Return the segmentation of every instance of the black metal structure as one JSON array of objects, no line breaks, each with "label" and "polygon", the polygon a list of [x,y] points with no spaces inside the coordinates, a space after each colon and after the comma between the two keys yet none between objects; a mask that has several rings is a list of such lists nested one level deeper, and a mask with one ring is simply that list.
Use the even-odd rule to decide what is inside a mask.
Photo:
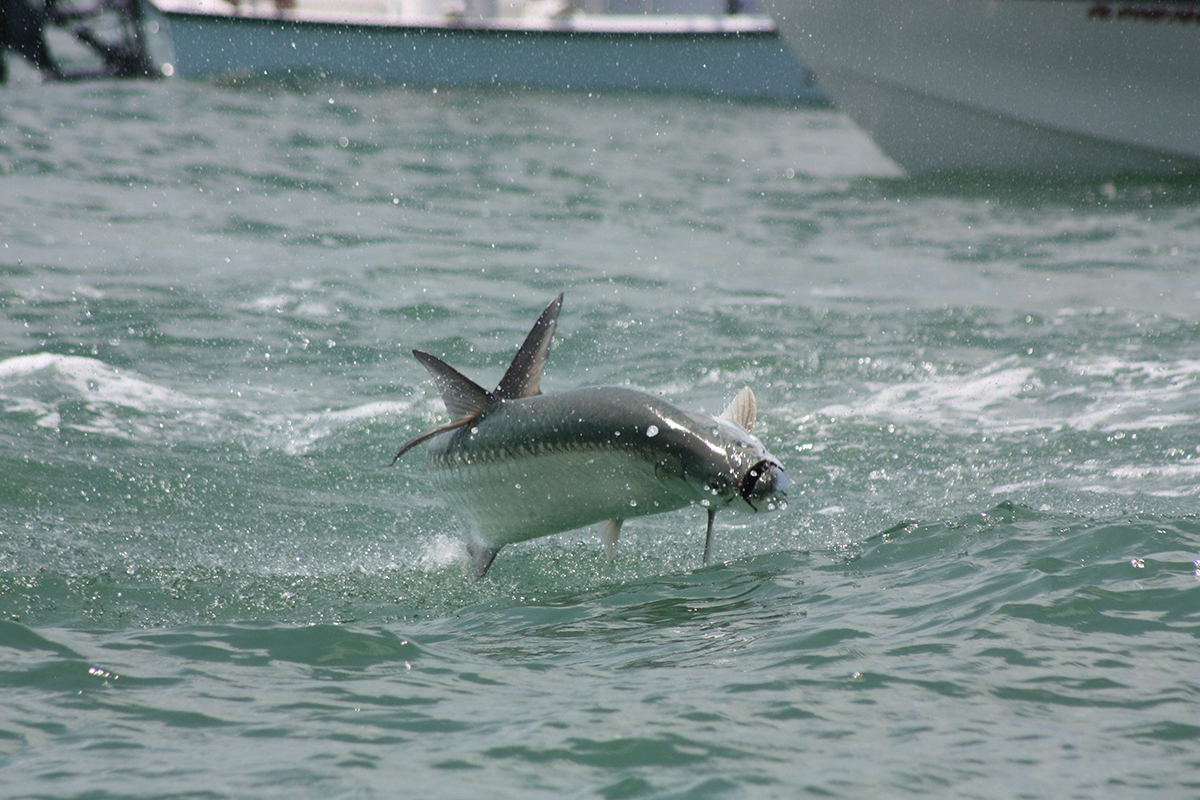
[{"label": "black metal structure", "polygon": [[[0,0],[0,83],[6,79],[5,53],[12,52],[24,57],[47,79],[67,80],[100,77],[149,77],[158,75],[149,53],[141,0]],[[54,30],[64,31],[90,55],[86,66],[64,67],[63,60],[55,53],[48,33]]]}]

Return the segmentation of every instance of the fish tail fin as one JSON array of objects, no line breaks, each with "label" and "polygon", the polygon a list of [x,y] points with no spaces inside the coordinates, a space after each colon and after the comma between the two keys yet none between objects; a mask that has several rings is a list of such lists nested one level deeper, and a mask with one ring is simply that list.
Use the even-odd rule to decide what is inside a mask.
[{"label": "fish tail fin", "polygon": [[540,393],[540,380],[556,325],[564,294],[560,293],[546,308],[535,323],[498,385],[490,397],[497,399],[514,399],[533,396]]},{"label": "fish tail fin", "polygon": [[490,401],[488,392],[439,358],[415,349],[412,353],[429,371],[438,387],[446,407],[453,421],[424,432],[406,441],[399,449],[391,461],[393,465],[408,450],[435,435],[467,425],[486,409]]},{"label": "fish tail fin", "polygon": [[414,349],[413,354],[431,374],[441,394],[447,410],[452,418],[457,421],[473,418],[484,411],[491,401],[488,392],[445,362],[430,354]]}]

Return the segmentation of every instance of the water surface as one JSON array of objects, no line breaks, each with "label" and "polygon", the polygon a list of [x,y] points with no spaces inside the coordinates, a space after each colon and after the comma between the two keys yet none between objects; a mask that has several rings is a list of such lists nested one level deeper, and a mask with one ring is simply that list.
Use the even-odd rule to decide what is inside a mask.
[{"label": "water surface", "polygon": [[[657,95],[425,90],[307,79],[9,86],[0,113],[0,594],[0,775],[10,797],[796,797],[1193,797],[1198,789],[1200,584],[1199,195],[1194,177],[1045,185],[1034,180],[907,180],[834,111]],[[439,397],[409,349],[430,350],[486,385],[496,381],[538,312],[560,290],[567,296],[543,389],[626,383],[713,413],[746,384],[759,396],[760,433],[792,478],[791,508],[778,516],[719,518],[714,565],[701,566],[704,514],[698,509],[628,522],[614,562],[590,529],[505,548],[484,582],[469,580],[458,517],[431,489],[420,452],[385,467],[400,441],[445,419]]]}]

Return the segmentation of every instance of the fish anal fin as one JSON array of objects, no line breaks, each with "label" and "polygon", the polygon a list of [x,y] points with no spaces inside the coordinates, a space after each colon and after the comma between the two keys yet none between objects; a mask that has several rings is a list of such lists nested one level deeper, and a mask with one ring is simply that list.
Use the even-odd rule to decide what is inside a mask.
[{"label": "fish anal fin", "polygon": [[500,547],[489,547],[472,542],[468,542],[467,548],[476,574],[477,579],[483,578],[487,572],[499,551]]},{"label": "fish anal fin", "polygon": [[756,400],[752,391],[748,386],[743,388],[719,416],[738,422],[748,433],[752,431],[756,417]]},{"label": "fish anal fin", "polygon": [[623,519],[609,519],[599,523],[599,529],[605,544],[607,558],[611,561],[615,556],[616,548],[621,528],[623,523]]},{"label": "fish anal fin", "polygon": [[544,310],[527,336],[507,370],[491,396],[495,399],[515,399],[534,396],[540,393],[540,380],[556,326],[564,295],[560,293]]},{"label": "fish anal fin", "polygon": [[452,419],[463,425],[462,420],[475,417],[487,408],[491,399],[486,390],[437,357],[415,349],[413,354],[431,374],[441,394],[447,410]]}]

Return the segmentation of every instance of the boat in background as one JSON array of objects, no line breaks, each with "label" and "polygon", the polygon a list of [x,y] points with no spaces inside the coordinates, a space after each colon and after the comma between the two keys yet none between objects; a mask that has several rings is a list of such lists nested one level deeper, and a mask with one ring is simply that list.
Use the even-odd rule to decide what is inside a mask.
[{"label": "boat in background", "polygon": [[803,58],[833,102],[871,136],[881,149],[909,173],[991,172],[1079,177],[1125,173],[1172,174],[1200,169],[1200,3],[1091,0],[763,0],[782,35]]},{"label": "boat in background", "polygon": [[659,0],[659,13],[615,13],[642,7],[638,0],[584,0],[578,5],[551,0],[533,0],[527,3],[490,0],[285,0],[266,5],[234,5],[218,0],[153,0],[167,23],[175,55],[166,72],[181,76],[276,74],[302,70],[337,76],[429,86],[499,85],[587,91],[628,89],[703,93],[729,98],[811,103],[828,102],[810,75],[779,36],[770,19],[759,13],[727,13],[726,0]]}]

